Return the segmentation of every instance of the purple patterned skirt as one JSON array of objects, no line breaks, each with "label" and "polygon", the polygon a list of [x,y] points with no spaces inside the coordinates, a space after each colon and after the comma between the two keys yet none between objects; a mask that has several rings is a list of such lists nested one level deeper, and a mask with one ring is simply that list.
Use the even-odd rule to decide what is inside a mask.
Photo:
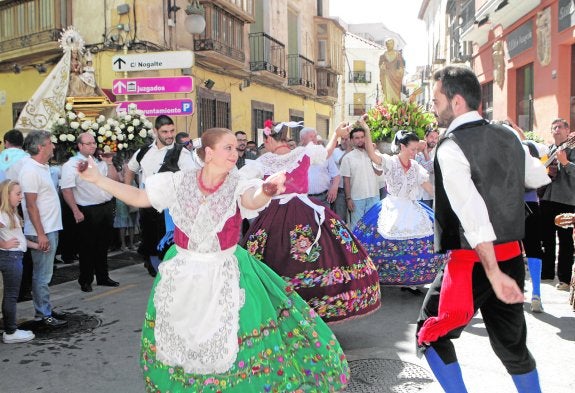
[{"label": "purple patterned skirt", "polygon": [[[434,254],[434,239],[433,235],[425,237],[400,240],[384,238],[378,231],[378,220],[382,205],[380,201],[369,210],[354,228],[353,233],[362,244],[377,267],[381,285],[420,285],[432,282],[447,260],[449,254]],[[431,220],[433,220],[433,212],[426,204],[421,204]]]},{"label": "purple patterned skirt", "polygon": [[[364,249],[337,215],[329,209],[325,207],[325,218],[320,227],[316,221],[316,211],[301,199],[297,196],[283,204],[274,199],[252,224],[240,244],[256,257],[268,265],[278,274],[327,322],[334,322],[369,314],[380,308],[380,294],[377,270]],[[316,242],[319,227],[320,235]],[[311,199],[315,205],[320,203]]]}]

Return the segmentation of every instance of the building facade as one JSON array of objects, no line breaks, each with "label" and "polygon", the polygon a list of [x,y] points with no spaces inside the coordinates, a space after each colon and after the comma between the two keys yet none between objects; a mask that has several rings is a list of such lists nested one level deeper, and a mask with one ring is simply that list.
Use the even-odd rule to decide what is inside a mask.
[{"label": "building facade", "polygon": [[380,100],[379,69],[379,58],[385,52],[385,48],[374,42],[348,32],[345,36],[345,57],[344,80],[341,84],[339,96],[340,98],[335,108],[335,118],[337,123],[344,121],[351,122],[355,121],[375,105]]},{"label": "building facade", "polygon": [[[0,134],[13,127],[20,111],[61,56],[58,40],[61,31],[68,26],[75,26],[84,38],[86,47],[92,52],[97,83],[113,101],[136,101],[146,99],[193,98],[194,114],[175,118],[177,130],[196,136],[209,127],[222,127],[244,131],[255,141],[262,143],[260,130],[266,118],[276,121],[301,120],[308,126],[316,127],[325,138],[332,126],[333,106],[337,99],[339,77],[343,74],[343,27],[335,20],[323,16],[328,14],[329,2],[318,0],[215,0],[198,2],[204,7],[206,25],[203,33],[192,35],[186,31],[185,5],[173,0],[127,2],[120,0],[97,2],[86,0],[7,0],[0,3]],[[190,50],[194,52],[194,64],[190,69],[125,72],[112,71],[112,59],[116,54]],[[195,89],[189,94],[114,96],[111,92],[114,79],[123,78],[178,76],[192,75]]]},{"label": "building facade", "polygon": [[[439,31],[441,25],[446,26],[444,34],[439,34],[436,46],[430,47],[430,74],[436,67],[455,62],[463,62],[471,66],[477,74],[482,85],[482,111],[485,118],[499,120],[511,119],[526,131],[535,131],[547,141],[551,141],[550,126],[552,119],[559,117],[567,119],[573,128],[575,120],[575,1],[569,0],[424,0],[421,7],[419,17],[425,21],[429,31]],[[446,43],[445,47],[441,47],[441,42]]]}]

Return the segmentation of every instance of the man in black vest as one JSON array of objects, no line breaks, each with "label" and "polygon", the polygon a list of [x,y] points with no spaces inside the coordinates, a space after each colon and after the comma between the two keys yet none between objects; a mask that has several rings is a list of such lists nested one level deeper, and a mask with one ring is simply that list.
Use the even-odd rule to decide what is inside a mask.
[{"label": "man in black vest", "polygon": [[[175,126],[173,121],[169,116],[161,115],[155,119],[154,135],[155,139],[153,143],[138,150],[129,161],[127,173],[124,180],[125,184],[131,185],[135,175],[139,173],[140,188],[145,188],[146,178],[159,172],[169,171],[174,172],[179,170],[196,168],[197,164],[193,159],[191,153],[181,145],[175,144]],[[145,263],[150,275],[154,276],[160,261],[158,257],[159,253],[157,249],[158,244],[165,234],[164,214],[152,208],[140,209],[140,223],[142,240],[138,252],[145,258]]]},{"label": "man in black vest", "polygon": [[519,245],[524,233],[524,211],[523,197],[525,187],[534,188],[548,182],[544,166],[524,151],[518,138],[509,130],[502,126],[489,124],[476,112],[481,102],[481,87],[475,74],[468,68],[448,66],[434,74],[433,102],[439,126],[447,128],[437,146],[434,168],[435,172],[435,247],[437,252],[450,252],[450,259],[432,284],[423,303],[418,322],[418,344],[438,380],[446,392],[467,392],[451,339],[458,338],[477,310],[481,310],[492,347],[512,377],[519,392],[540,392],[536,363],[526,347],[526,326],[523,311],[524,264]]}]

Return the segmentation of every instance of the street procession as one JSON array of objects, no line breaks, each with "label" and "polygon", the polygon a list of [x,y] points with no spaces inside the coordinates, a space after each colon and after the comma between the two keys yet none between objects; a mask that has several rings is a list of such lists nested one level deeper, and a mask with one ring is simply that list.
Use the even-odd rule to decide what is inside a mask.
[{"label": "street procession", "polygon": [[0,0],[0,325],[1,393],[199,392],[203,393],[468,392],[569,393],[574,389],[575,291],[575,0],[416,0],[403,3],[367,0],[105,0]]}]

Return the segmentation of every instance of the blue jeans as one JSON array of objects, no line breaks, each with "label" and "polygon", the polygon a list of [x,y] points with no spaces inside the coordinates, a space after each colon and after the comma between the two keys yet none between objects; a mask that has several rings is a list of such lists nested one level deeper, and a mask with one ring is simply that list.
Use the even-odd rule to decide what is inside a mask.
[{"label": "blue jeans", "polygon": [[378,195],[373,197],[363,199],[353,200],[355,208],[353,212],[351,212],[350,217],[350,229],[354,230],[353,229],[362,217],[380,200]]},{"label": "blue jeans", "polygon": [[[54,231],[46,234],[50,243],[50,249],[46,253],[39,250],[31,250],[31,255],[33,263],[32,290],[32,294],[35,311],[35,319],[50,317],[52,312],[52,308],[50,302],[49,284],[53,274],[53,266],[58,240],[58,231]],[[28,239],[34,242],[38,240],[37,236],[27,236]]]},{"label": "blue jeans", "polygon": [[17,329],[16,316],[16,306],[20,288],[23,266],[22,264],[23,252],[19,251],[10,251],[0,250],[0,270],[2,274],[4,288],[3,292],[2,311],[4,323],[4,329],[7,334],[12,334]]}]

